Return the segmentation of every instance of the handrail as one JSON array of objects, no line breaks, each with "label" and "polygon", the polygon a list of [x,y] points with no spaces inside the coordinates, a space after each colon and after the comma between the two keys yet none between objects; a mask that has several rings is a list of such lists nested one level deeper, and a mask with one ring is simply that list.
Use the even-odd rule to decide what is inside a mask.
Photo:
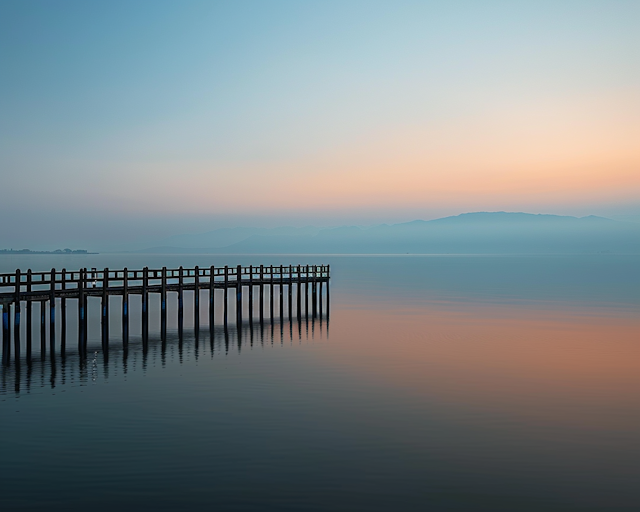
[{"label": "handrail", "polygon": [[209,287],[211,282],[215,285],[235,286],[238,281],[238,268],[240,268],[240,280],[245,284],[256,284],[282,281],[309,282],[318,279],[324,280],[330,277],[330,265],[303,265],[256,266],[245,266],[177,268],[153,269],[108,269],[84,268],[76,270],[66,270],[34,271],[30,269],[25,272],[18,269],[13,273],[0,273],[0,297],[7,299],[11,295],[27,297],[31,295],[41,294],[45,289],[54,292],[64,291],[68,294],[81,288],[86,289],[105,288],[109,290],[146,285],[157,286],[164,280],[173,285],[175,280],[182,280],[184,284],[193,285],[197,283],[199,288]]}]

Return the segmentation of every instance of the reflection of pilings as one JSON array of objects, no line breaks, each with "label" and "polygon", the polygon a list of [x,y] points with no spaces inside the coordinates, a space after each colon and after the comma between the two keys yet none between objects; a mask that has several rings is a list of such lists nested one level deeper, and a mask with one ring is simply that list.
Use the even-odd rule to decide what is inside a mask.
[{"label": "reflection of pilings", "polygon": [[21,382],[20,371],[21,367],[17,358],[16,361],[15,369],[14,382],[14,393],[19,394],[20,392],[20,380]]},{"label": "reflection of pilings", "polygon": [[264,346],[264,322],[262,321],[260,321],[260,338],[261,346]]},{"label": "reflection of pilings", "polygon": [[254,334],[253,323],[254,325],[253,319],[254,318],[250,317],[249,329],[250,333],[250,344],[252,348],[253,346]]},{"label": "reflection of pilings", "polygon": [[7,302],[2,305],[2,313],[3,335],[3,364],[9,364],[10,360],[10,306]]},{"label": "reflection of pilings", "polygon": [[[328,322],[330,314],[330,296],[329,285],[329,281],[327,281],[326,284],[326,309],[327,329],[327,334],[328,332]],[[329,267],[330,266],[326,267],[329,268]]]},{"label": "reflection of pilings", "polygon": [[42,300],[44,301],[40,301],[40,343],[41,357],[45,358],[44,357],[46,353],[46,301]]},{"label": "reflection of pilings", "polygon": [[[56,351],[53,351],[51,355],[50,366],[51,370],[50,371],[50,378],[49,380],[51,389],[54,389],[56,386],[56,372],[57,366],[54,355]],[[44,360],[43,363],[44,365]]]},{"label": "reflection of pilings", "polygon": [[167,343],[166,330],[165,332],[161,334],[161,363],[162,367],[166,367],[166,353]]},{"label": "reflection of pilings", "polygon": [[292,316],[289,316],[289,326],[290,340],[293,340],[293,320]]},{"label": "reflection of pilings", "polygon": [[[212,358],[216,351],[221,352],[228,351],[232,345],[240,353],[257,344],[257,314],[254,323],[246,318],[238,328],[234,326],[224,332],[222,328],[214,329],[208,344],[186,343],[188,337],[182,341],[176,337],[170,337],[168,342],[153,343],[159,339],[152,336],[149,343],[142,345],[142,354],[130,353],[119,345],[101,356],[98,351],[91,350],[91,357],[84,357],[74,351],[65,358],[29,362],[24,359],[16,364],[11,363],[0,371],[0,395],[22,393],[34,386],[53,389],[63,387],[67,384],[80,384],[99,380],[108,381],[112,378],[110,369],[115,369],[117,375],[138,369],[145,371],[151,363],[161,360],[163,366],[170,364],[188,364],[192,355],[197,361],[209,351]],[[281,342],[289,337],[293,341],[291,328],[281,332]],[[264,348],[264,322],[260,327],[260,343]],[[297,334],[301,333],[301,323],[298,323]],[[135,345],[130,342],[129,349]],[[295,318],[290,325],[296,322]]]}]

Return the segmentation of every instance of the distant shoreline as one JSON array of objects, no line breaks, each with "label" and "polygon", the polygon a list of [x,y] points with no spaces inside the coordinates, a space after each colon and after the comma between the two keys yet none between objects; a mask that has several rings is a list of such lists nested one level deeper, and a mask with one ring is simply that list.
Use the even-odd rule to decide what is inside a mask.
[{"label": "distant shoreline", "polygon": [[94,255],[100,253],[94,252],[89,252],[86,250],[70,250],[70,249],[50,251],[34,251],[27,249],[14,250],[0,249],[0,255]]}]

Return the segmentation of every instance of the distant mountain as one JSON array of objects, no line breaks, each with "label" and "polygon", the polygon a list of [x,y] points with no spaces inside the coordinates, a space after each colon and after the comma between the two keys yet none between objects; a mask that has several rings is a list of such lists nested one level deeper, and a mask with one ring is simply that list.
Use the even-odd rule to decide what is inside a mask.
[{"label": "distant mountain", "polygon": [[308,228],[288,228],[266,229],[248,228],[224,229],[198,235],[180,235],[166,240],[162,247],[147,250],[146,252],[286,253],[348,254],[352,253],[377,254],[485,254],[602,253],[640,253],[640,225],[593,216],[579,217],[504,212],[478,212],[426,221],[418,220],[406,223],[368,227],[347,226],[329,229]]}]

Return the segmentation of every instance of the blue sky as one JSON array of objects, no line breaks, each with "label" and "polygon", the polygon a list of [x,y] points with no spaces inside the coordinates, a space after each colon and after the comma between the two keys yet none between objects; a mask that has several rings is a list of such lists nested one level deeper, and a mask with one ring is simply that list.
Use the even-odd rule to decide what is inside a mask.
[{"label": "blue sky", "polygon": [[104,242],[238,225],[321,224],[394,222],[480,210],[516,210],[632,218],[640,216],[640,30],[640,2],[279,2],[143,1],[129,2],[5,1],[0,2],[0,171],[3,218],[13,218],[0,229],[1,245],[91,241],[97,230]]}]

